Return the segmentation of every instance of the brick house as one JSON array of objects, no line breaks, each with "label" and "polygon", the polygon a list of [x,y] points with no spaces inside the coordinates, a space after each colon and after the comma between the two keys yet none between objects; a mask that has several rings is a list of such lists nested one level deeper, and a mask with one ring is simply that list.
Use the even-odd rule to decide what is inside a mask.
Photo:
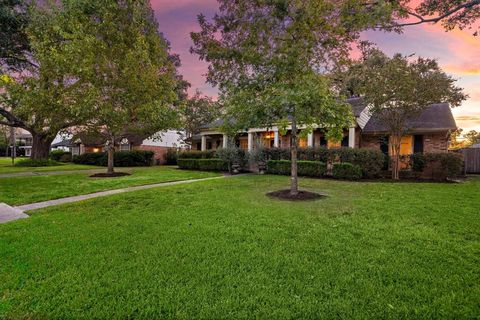
[{"label": "brick house", "polygon": [[[368,148],[381,150],[386,154],[391,152],[386,128],[377,117],[371,115],[362,98],[352,98],[348,100],[352,107],[352,111],[356,119],[355,125],[345,130],[341,143],[335,143],[326,139],[323,128],[318,127],[306,138],[298,140],[300,147],[317,147],[338,148],[342,147],[359,148]],[[402,137],[401,148],[401,155],[410,155],[414,153],[439,152],[448,152],[450,133],[457,129],[455,121],[450,108],[448,104],[435,104],[430,106],[418,117],[410,120],[407,124],[409,129],[407,135]],[[290,145],[290,132],[288,127],[285,135],[281,135],[277,126],[273,126],[269,128],[250,128],[238,133],[235,139],[235,144],[240,148],[251,151],[260,146],[267,148],[278,147],[287,149]],[[200,150],[212,150],[227,146],[227,136],[219,130],[224,121],[218,120],[210,124],[204,126],[199,134],[194,137],[193,149]]]},{"label": "brick house", "polygon": [[[165,157],[169,148],[184,148],[183,137],[182,133],[174,130],[167,130],[169,131],[159,132],[149,137],[144,137],[133,134],[126,134],[118,138],[117,145],[118,143],[117,151],[129,151],[134,150],[153,151],[155,154],[154,158],[158,164],[165,163]],[[105,143],[101,137],[89,137],[80,135],[76,140],[68,139],[61,141],[52,145],[52,149],[58,149],[69,150],[73,156],[88,153],[104,152]]]}]

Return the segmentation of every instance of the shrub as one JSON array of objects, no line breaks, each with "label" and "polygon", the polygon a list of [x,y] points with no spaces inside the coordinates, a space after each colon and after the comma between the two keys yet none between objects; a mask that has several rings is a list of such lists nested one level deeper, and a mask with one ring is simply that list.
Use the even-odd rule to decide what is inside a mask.
[{"label": "shrub", "polygon": [[[136,150],[132,151],[127,151],[115,152],[114,157],[114,166],[119,167],[128,167],[149,166],[153,165],[154,152],[150,151],[145,151]],[[93,165],[102,166],[107,166],[108,157],[106,153],[86,153],[81,155],[73,157],[73,162],[79,164]]]},{"label": "shrub", "polygon": [[15,166],[22,167],[38,167],[55,166],[59,165],[59,163],[50,159],[24,159],[15,163]]},{"label": "shrub", "polygon": [[333,166],[333,176],[335,179],[356,180],[362,178],[362,169],[360,166],[351,164],[352,163],[335,163]]},{"label": "shrub", "polygon": [[431,174],[431,178],[435,180],[443,180],[456,177],[461,174],[463,163],[463,155],[456,153],[425,153],[425,157],[427,165],[424,174]]},{"label": "shrub", "polygon": [[177,158],[180,159],[211,159],[215,157],[217,151],[213,150],[203,151],[189,150],[191,151],[183,151],[179,153],[178,154]]},{"label": "shrub", "polygon": [[216,157],[217,157],[227,163],[229,172],[232,172],[234,167],[238,167],[238,170],[243,170],[247,168],[248,160],[248,152],[239,148],[223,148],[216,151]]},{"label": "shrub", "polygon": [[177,163],[180,169],[196,170],[209,171],[228,171],[228,163],[220,159],[181,159],[177,159]]},{"label": "shrub", "polygon": [[416,153],[410,156],[412,170],[415,172],[423,172],[424,169],[427,163],[427,160],[424,154],[422,153]]},{"label": "shrub", "polygon": [[62,162],[66,163],[67,162],[72,162],[72,154],[68,152],[68,153],[63,154],[60,158],[59,161]]},{"label": "shrub", "polygon": [[[320,177],[324,175],[326,171],[326,164],[318,161],[298,161],[298,176]],[[267,163],[267,172],[271,174],[287,175],[291,175],[291,161],[287,160],[269,160]]]},{"label": "shrub", "polygon": [[165,159],[167,165],[177,165],[178,150],[175,148],[168,148],[167,151]]},{"label": "shrub", "polygon": [[55,161],[66,162],[71,162],[72,159],[71,154],[71,153],[66,151],[60,150],[54,150],[50,152],[49,157],[51,159]]}]

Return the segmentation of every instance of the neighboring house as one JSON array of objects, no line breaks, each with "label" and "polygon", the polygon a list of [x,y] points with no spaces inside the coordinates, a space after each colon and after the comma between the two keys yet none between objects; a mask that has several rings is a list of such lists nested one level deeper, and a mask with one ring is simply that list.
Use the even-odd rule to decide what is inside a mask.
[{"label": "neighboring house", "polygon": [[[125,151],[136,150],[153,151],[155,154],[155,158],[158,163],[164,163],[167,151],[171,148],[185,148],[182,132],[172,130],[166,131],[157,133],[145,139],[137,135],[129,134],[119,138],[117,142],[118,146],[116,151]],[[104,152],[105,143],[99,138],[94,138],[85,136],[74,139],[67,139],[52,145],[52,149],[68,150],[73,156],[88,153]]]},{"label": "neighboring house", "polygon": [[[320,147],[337,148],[341,147],[360,148],[368,148],[382,150],[385,154],[390,153],[388,132],[385,127],[377,117],[371,115],[362,98],[352,98],[348,100],[356,119],[355,126],[344,130],[344,135],[341,143],[335,143],[327,140],[321,127],[316,128],[307,138],[299,140],[299,147]],[[402,138],[401,149],[401,155],[409,155],[414,153],[435,152],[448,152],[450,133],[457,129],[449,104],[435,104],[430,106],[418,117],[408,122],[409,132]],[[250,128],[238,133],[235,139],[236,146],[251,151],[260,145],[266,148],[278,147],[283,148],[290,147],[290,127],[285,135],[280,135],[278,126],[274,126],[270,128]],[[200,133],[194,137],[193,148],[199,150],[211,150],[227,146],[227,136],[220,131],[223,121],[218,120],[210,124],[203,126]]]},{"label": "neighboring house", "polygon": [[[17,154],[26,155],[24,156],[29,157],[31,156],[32,144],[33,141],[32,136],[30,133],[22,129],[16,127],[15,132],[15,145],[17,149]],[[10,145],[10,150],[14,147]]]}]

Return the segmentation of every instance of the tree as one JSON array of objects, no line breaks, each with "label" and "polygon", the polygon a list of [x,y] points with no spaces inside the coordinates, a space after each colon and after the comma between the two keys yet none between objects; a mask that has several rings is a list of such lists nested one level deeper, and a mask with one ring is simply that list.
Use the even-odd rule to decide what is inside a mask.
[{"label": "tree", "polygon": [[80,79],[91,86],[96,98],[89,108],[91,117],[83,129],[89,132],[94,132],[103,136],[105,141],[108,155],[108,174],[114,174],[114,150],[121,138],[127,134],[146,135],[162,130],[176,127],[176,111],[174,105],[177,100],[178,82],[179,78],[175,68],[175,61],[169,53],[168,43],[157,30],[158,26],[148,0],[138,1],[130,0],[122,1],[99,0],[71,1],[63,3],[71,8],[72,12],[77,11],[74,25],[78,27],[74,32],[71,46],[82,57],[92,57],[92,59],[83,59],[74,66],[75,71]]},{"label": "tree", "polygon": [[340,140],[344,128],[350,126],[353,120],[349,106],[331,90],[331,84],[324,75],[334,65],[343,63],[348,57],[351,43],[358,39],[359,32],[370,26],[387,23],[391,15],[391,8],[387,6],[375,6],[366,10],[361,2],[348,0],[338,1],[302,1],[298,0],[266,1],[249,0],[239,1],[220,0],[220,11],[210,23],[203,15],[197,17],[202,31],[191,33],[194,44],[192,51],[211,64],[206,78],[211,84],[219,87],[221,103],[227,107],[227,119],[233,118],[236,129],[263,126],[268,127],[274,124],[282,124],[284,129],[291,125],[291,148],[292,162],[290,195],[295,197],[298,193],[297,162],[298,135],[310,132],[315,124],[328,128],[328,138]]},{"label": "tree", "polygon": [[464,136],[469,146],[471,145],[480,143],[480,132],[477,132],[476,130],[472,130],[464,134]]},{"label": "tree", "polygon": [[385,125],[390,136],[390,146],[392,154],[392,179],[399,179],[401,138],[409,131],[408,120],[417,117],[430,105],[436,103],[449,103],[451,107],[459,106],[468,96],[463,93],[461,88],[455,86],[455,80],[442,71],[435,60],[420,57],[414,60],[412,56],[404,56],[397,54],[390,58],[377,49],[368,46],[363,48],[363,57],[347,71],[348,84],[356,83],[353,90],[364,98],[366,104],[370,106],[370,114],[378,119]]},{"label": "tree", "polygon": [[67,23],[68,8],[53,4],[49,5],[37,6],[31,5],[29,12],[29,22],[24,31],[28,39],[28,45],[29,51],[25,63],[15,64],[15,68],[9,68],[0,78],[0,124],[22,128],[31,133],[33,138],[32,153],[31,158],[36,159],[43,159],[48,158],[51,144],[59,132],[72,126],[81,124],[87,115],[85,106],[91,103],[90,86],[79,79],[79,77],[72,73],[71,66],[75,65],[79,59],[75,51],[71,49],[68,30],[75,27]]},{"label": "tree", "polygon": [[0,0],[0,74],[4,71],[10,69],[22,69],[24,66],[29,64],[27,56],[30,49],[26,29],[29,19],[26,1],[20,0]]},{"label": "tree", "polygon": [[219,105],[214,102],[211,98],[206,96],[202,96],[201,92],[197,91],[192,98],[188,98],[182,109],[182,113],[183,121],[186,133],[185,143],[191,144],[191,139],[195,134],[199,133],[201,126],[212,122],[220,116]]}]

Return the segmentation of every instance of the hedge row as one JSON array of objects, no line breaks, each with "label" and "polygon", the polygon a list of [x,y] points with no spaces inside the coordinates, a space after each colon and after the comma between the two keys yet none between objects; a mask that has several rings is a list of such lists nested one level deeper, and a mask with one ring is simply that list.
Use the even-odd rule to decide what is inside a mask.
[{"label": "hedge row", "polygon": [[[122,151],[114,153],[114,166],[119,167],[130,167],[149,166],[153,165],[154,159],[154,152],[150,151],[140,151],[137,150],[133,151]],[[108,157],[106,153],[86,153],[81,155],[73,157],[73,162],[79,164],[93,165],[102,166],[107,166]]]},{"label": "hedge row", "polygon": [[[362,170],[362,175],[367,178],[379,177],[385,165],[385,156],[380,150],[343,148],[337,149],[329,149],[322,147],[320,148],[300,148],[298,151],[298,159],[304,161],[318,161],[326,163],[329,161],[344,163],[350,163],[359,166]],[[291,160],[290,149],[274,148],[257,151],[262,154],[256,157],[266,162],[270,160]]]},{"label": "hedge row", "polygon": [[178,153],[177,155],[177,159],[211,159],[216,157],[216,150],[200,151],[190,150],[192,151],[183,151]]},{"label": "hedge row", "polygon": [[38,167],[57,166],[61,164],[59,162],[49,159],[23,159],[15,163],[15,166],[20,167]]},{"label": "hedge row", "polygon": [[224,161],[220,159],[183,159],[177,158],[177,164],[180,169],[196,170],[209,171],[216,171],[225,172],[229,170],[228,162]]},{"label": "hedge row", "polygon": [[[298,169],[298,176],[319,177],[327,176],[327,166],[325,163],[317,161],[297,161]],[[359,166],[348,163],[335,163],[333,166],[333,178],[351,180],[357,180],[362,178],[362,170]],[[267,163],[267,173],[283,175],[290,175],[291,171],[291,161],[287,160],[269,160]]]},{"label": "hedge row", "polygon": [[49,157],[52,160],[62,162],[71,162],[72,160],[72,156],[70,152],[61,150],[55,150],[50,152]]},{"label": "hedge row", "polygon": [[418,153],[410,156],[411,166],[413,171],[418,173],[424,177],[436,180],[443,180],[456,177],[460,175],[462,170],[464,160],[462,154],[456,153],[428,153],[422,154]]}]

